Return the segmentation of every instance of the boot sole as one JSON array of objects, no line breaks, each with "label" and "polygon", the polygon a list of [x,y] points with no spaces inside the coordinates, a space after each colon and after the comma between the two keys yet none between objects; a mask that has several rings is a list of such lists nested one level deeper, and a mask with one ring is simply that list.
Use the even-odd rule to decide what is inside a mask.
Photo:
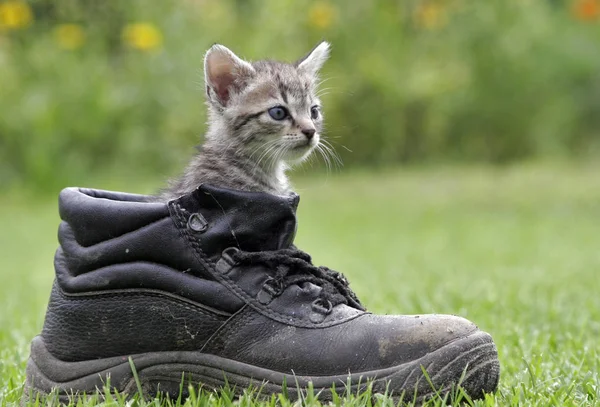
[{"label": "boot sole", "polygon": [[[347,389],[355,393],[367,387],[367,382],[372,382],[373,393],[387,393],[397,400],[422,402],[427,399],[447,394],[460,385],[469,397],[477,399],[496,390],[500,372],[497,350],[489,334],[478,331],[466,337],[454,341],[416,360],[400,365],[378,370],[334,376],[301,376],[283,373],[208,354],[191,351],[180,351],[145,353],[131,356],[144,396],[153,396],[160,391],[174,397],[187,390],[187,382],[195,385],[202,384],[204,389],[218,389],[227,385],[238,393],[251,386],[261,389],[261,394],[286,393],[292,399],[298,399],[298,391],[308,388],[310,381],[320,400],[331,400],[331,390],[334,385],[340,395]],[[30,357],[27,364],[24,399],[35,399],[36,395],[56,395],[61,402],[67,402],[75,396],[85,394],[90,395],[110,384],[110,388],[126,394],[136,394],[138,387],[127,356],[75,362],[60,361],[49,353],[41,336],[37,336],[32,341]]]}]

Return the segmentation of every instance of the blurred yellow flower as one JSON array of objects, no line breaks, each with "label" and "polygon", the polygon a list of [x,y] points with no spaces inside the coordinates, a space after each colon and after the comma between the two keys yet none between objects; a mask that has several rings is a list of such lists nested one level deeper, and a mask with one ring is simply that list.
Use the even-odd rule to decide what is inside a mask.
[{"label": "blurred yellow flower", "polygon": [[54,37],[57,43],[60,47],[64,49],[73,50],[81,47],[85,42],[85,33],[80,25],[74,24],[60,24],[54,28]]},{"label": "blurred yellow flower", "polygon": [[25,28],[30,25],[33,20],[33,15],[31,9],[28,4],[20,1],[8,1],[0,3],[0,29],[13,30]]},{"label": "blurred yellow flower", "polygon": [[336,17],[336,10],[330,3],[324,2],[316,2],[309,10],[309,24],[316,28],[321,29],[326,29],[332,25]]},{"label": "blurred yellow flower", "polygon": [[126,26],[123,31],[122,36],[125,43],[133,48],[145,51],[150,51],[155,50],[161,47],[163,38],[161,33],[157,27],[149,23],[134,23]]},{"label": "blurred yellow flower", "polygon": [[448,18],[446,10],[442,4],[434,2],[427,2],[420,4],[415,13],[415,19],[418,26],[430,30],[441,29],[447,24]]}]

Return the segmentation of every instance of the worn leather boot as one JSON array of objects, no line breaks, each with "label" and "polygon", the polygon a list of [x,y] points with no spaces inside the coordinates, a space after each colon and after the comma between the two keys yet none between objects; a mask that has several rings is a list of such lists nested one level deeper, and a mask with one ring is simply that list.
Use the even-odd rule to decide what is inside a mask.
[{"label": "worn leather boot", "polygon": [[145,196],[68,187],[60,193],[59,247],[55,257],[56,279],[53,286],[42,333],[33,339],[26,374],[25,394],[57,392],[61,396],[93,392],[109,383],[114,390],[132,393],[137,389],[129,359],[131,357],[144,393],[168,392],[176,397],[183,381],[208,388],[218,388],[226,382],[239,391],[251,385],[262,386],[262,394],[288,390],[291,398],[311,381],[322,399],[330,398],[332,385],[342,391],[348,384],[354,392],[370,380],[375,392],[387,392],[400,399],[421,401],[440,391],[444,393],[460,384],[472,399],[497,389],[500,365],[492,338],[466,319],[444,315],[379,316],[367,312],[350,289],[345,278],[335,271],[313,265],[309,256],[292,246],[296,229],[295,213],[299,198],[235,191],[204,185],[192,193],[167,203],[158,203]]}]

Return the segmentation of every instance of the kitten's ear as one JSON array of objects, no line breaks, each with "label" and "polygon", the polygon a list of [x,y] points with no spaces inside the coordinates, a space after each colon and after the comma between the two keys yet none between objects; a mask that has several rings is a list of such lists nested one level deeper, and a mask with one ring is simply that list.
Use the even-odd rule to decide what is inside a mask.
[{"label": "kitten's ear", "polygon": [[316,75],[323,65],[329,56],[330,50],[330,45],[328,42],[324,41],[319,44],[305,56],[296,62],[295,65],[299,71],[303,71],[311,75]]},{"label": "kitten's ear", "polygon": [[255,71],[251,64],[241,59],[226,47],[219,44],[214,44],[207,52],[205,56],[204,63],[205,81],[209,98],[216,97],[218,103],[225,107],[229,101],[232,90],[238,90],[245,85],[246,79],[254,75]]}]

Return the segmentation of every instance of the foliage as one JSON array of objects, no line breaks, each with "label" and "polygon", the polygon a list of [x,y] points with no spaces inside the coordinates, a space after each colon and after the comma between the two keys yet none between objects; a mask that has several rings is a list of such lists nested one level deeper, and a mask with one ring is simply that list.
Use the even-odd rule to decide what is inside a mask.
[{"label": "foliage", "polygon": [[184,163],[205,129],[201,68],[202,55],[213,42],[222,42],[249,59],[274,58],[294,61],[323,37],[333,43],[332,59],[325,67],[324,100],[329,136],[347,165],[385,165],[397,163],[460,160],[501,162],[532,157],[596,155],[600,144],[600,53],[596,51],[600,38],[600,0],[498,0],[470,2],[462,0],[364,1],[304,0],[196,0],[157,2],[132,1],[82,2],[75,0],[0,0],[0,185],[30,184],[34,187],[52,189],[84,180],[87,174],[112,168],[128,174],[172,175]]}]

